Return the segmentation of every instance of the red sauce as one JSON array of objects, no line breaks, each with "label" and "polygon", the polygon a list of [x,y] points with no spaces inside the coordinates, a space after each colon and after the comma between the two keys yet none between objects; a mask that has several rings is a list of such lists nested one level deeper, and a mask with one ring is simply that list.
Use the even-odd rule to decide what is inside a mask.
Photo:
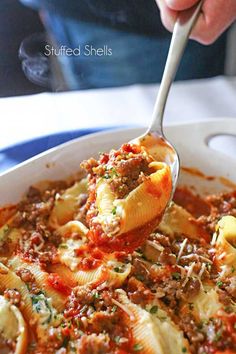
[{"label": "red sauce", "polygon": [[132,153],[137,154],[141,152],[141,147],[139,145],[133,144],[123,144],[120,149],[121,153]]},{"label": "red sauce", "polygon": [[109,160],[109,154],[105,153],[101,155],[100,158],[99,162],[102,164],[107,164]]},{"label": "red sauce", "polygon": [[[235,312],[230,314],[221,315],[215,316],[220,319],[221,319],[222,323],[220,327],[215,329],[217,334],[220,330],[222,339],[223,341],[223,338],[228,338],[229,341],[230,339],[232,344],[229,346],[233,345],[233,348],[236,342],[236,331],[234,325],[235,327],[236,321],[236,316]],[[235,349],[226,349],[225,351],[220,349],[217,349],[217,347],[220,348],[222,344],[218,345],[218,340],[212,340],[214,341],[207,341],[204,346],[206,348],[206,352],[208,353],[217,354],[231,354],[235,353]],[[220,342],[222,340],[220,339],[219,339]]]},{"label": "red sauce", "polygon": [[195,217],[199,217],[203,215],[209,215],[210,213],[210,205],[204,200],[199,196],[194,194],[188,189],[185,187],[178,187],[174,195],[174,201],[188,211]]},{"label": "red sauce", "polygon": [[226,329],[226,333],[227,331],[229,335],[232,336],[234,342],[236,343],[236,331],[235,327],[236,323],[236,314],[233,313],[226,316],[217,316],[222,319],[223,323],[225,323]]},{"label": "red sauce", "polygon": [[49,274],[47,281],[49,285],[50,286],[57,291],[67,296],[70,295],[71,291],[70,287],[68,287],[57,273],[53,273]]},{"label": "red sauce", "polygon": [[81,260],[81,263],[79,267],[80,269],[85,271],[89,270],[93,270],[99,267],[102,263],[100,260],[94,259],[92,256],[90,257],[91,256],[84,258]]},{"label": "red sauce", "polygon": [[207,176],[198,169],[197,168],[185,167],[181,167],[181,171],[182,170],[190,174],[204,179],[210,181],[215,180],[215,177],[211,176]]},{"label": "red sauce", "polygon": [[102,230],[100,225],[96,225],[96,228],[93,228],[89,231],[88,236],[92,243],[98,246],[102,250],[109,253],[118,251],[119,252],[123,251],[127,253],[133,252],[136,249],[143,244],[146,239],[153,230],[158,225],[159,221],[155,219],[143,226],[119,236],[111,237],[107,236]]},{"label": "red sauce", "polygon": [[104,253],[93,244],[91,243],[87,243],[89,244],[84,245],[77,249],[75,251],[76,256],[81,257],[82,259],[79,268],[83,270],[92,270],[98,268],[102,263],[102,261],[104,257]]},{"label": "red sauce", "polygon": [[1,227],[13,216],[16,211],[16,206],[12,205],[8,206],[5,207],[1,208],[0,209],[0,227]]}]

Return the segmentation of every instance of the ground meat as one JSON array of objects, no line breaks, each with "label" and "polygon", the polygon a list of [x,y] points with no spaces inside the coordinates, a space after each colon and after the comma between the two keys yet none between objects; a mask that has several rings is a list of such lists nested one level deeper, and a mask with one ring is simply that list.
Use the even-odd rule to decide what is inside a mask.
[{"label": "ground meat", "polygon": [[9,300],[11,304],[15,305],[19,305],[21,301],[21,294],[15,289],[6,289],[4,292],[4,297],[8,300]]},{"label": "ground meat", "polygon": [[90,325],[92,326],[94,332],[98,334],[104,332],[104,331],[112,334],[114,331],[116,327],[117,323],[119,319],[119,316],[117,312],[110,313],[102,312],[96,312],[90,321]]},{"label": "ground meat", "polygon": [[41,193],[39,189],[33,186],[31,186],[28,191],[27,194],[27,198],[31,203],[40,202],[40,201],[42,197],[41,198]]},{"label": "ground meat", "polygon": [[165,264],[174,265],[176,262],[176,256],[172,253],[170,248],[166,247],[161,253],[159,257],[159,261],[163,264]]},{"label": "ground meat", "polygon": [[204,215],[199,217],[198,219],[198,223],[204,226],[207,231],[212,234],[215,230],[216,225],[219,220],[224,216],[227,215],[231,215],[236,217],[236,191],[234,191],[234,192],[216,195],[211,195],[207,197],[206,196],[206,201],[210,204],[211,208],[211,210],[210,215],[206,216]]},{"label": "ground meat", "polygon": [[114,305],[112,301],[113,295],[113,291],[105,290],[100,292],[95,289],[91,290],[90,286],[80,286],[75,288],[69,297],[67,302],[66,307],[65,313],[66,317],[74,316],[75,313],[85,315],[90,312],[89,307],[91,306],[97,311],[105,311],[107,310],[109,314]]},{"label": "ground meat", "polygon": [[92,174],[93,174],[93,170],[94,168],[99,166],[98,161],[93,158],[89,158],[91,159],[85,160],[80,164],[81,168],[87,171],[87,173]]},{"label": "ground meat", "polygon": [[78,340],[77,348],[77,352],[81,354],[102,354],[111,353],[110,349],[109,348],[109,338],[107,335],[103,334],[95,335],[97,334],[92,334],[88,335],[83,335],[80,340]]},{"label": "ground meat", "polygon": [[227,307],[231,306],[231,300],[232,302],[231,298],[227,292],[223,290],[219,289],[217,290],[219,297],[219,301]]},{"label": "ground meat", "polygon": [[141,154],[139,155],[127,160],[122,160],[117,162],[114,167],[116,172],[115,176],[111,179],[110,184],[111,188],[116,194],[118,198],[124,198],[129,192],[133,190],[141,183],[142,183],[145,176],[149,175],[152,171],[148,166],[150,161],[146,160]]},{"label": "ground meat", "polygon": [[236,276],[232,277],[229,280],[229,285],[225,287],[225,289],[235,300],[236,298]]},{"label": "ground meat", "polygon": [[23,282],[27,283],[31,283],[35,282],[35,278],[33,274],[32,275],[31,271],[26,268],[21,268],[17,270],[16,273],[22,280]]},{"label": "ground meat", "polygon": [[45,265],[49,263],[53,263],[57,253],[57,249],[54,244],[49,241],[47,236],[45,239],[45,232],[41,231],[42,233],[35,231],[25,231],[22,233],[22,237],[18,246],[18,251],[24,259],[31,262],[38,261]]},{"label": "ground meat", "polygon": [[154,296],[151,292],[142,282],[138,280],[134,277],[131,277],[128,282],[127,287],[127,292],[130,299],[134,303],[143,305],[143,306],[149,302]]},{"label": "ground meat", "polygon": [[118,198],[123,198],[140,184],[146,176],[153,172],[152,168],[149,168],[149,164],[151,160],[138,146],[126,144],[122,146],[120,150],[117,151],[113,150],[108,154],[102,154],[99,161],[97,161],[93,158],[83,162],[80,166],[90,174],[90,181],[97,178],[103,178],[108,181],[113,192],[115,192]]},{"label": "ground meat", "polygon": [[171,244],[168,236],[166,236],[157,232],[155,233],[150,235],[149,239],[151,240],[158,241],[159,244],[165,247],[169,247]]},{"label": "ground meat", "polygon": [[198,353],[198,349],[201,344],[202,343],[203,343],[205,339],[205,334],[200,331],[199,326],[194,317],[191,313],[188,313],[184,315],[186,316],[181,316],[178,321],[179,326],[184,332],[188,339],[190,343],[190,348],[192,353]]},{"label": "ground meat", "polygon": [[183,290],[183,297],[186,299],[190,299],[197,295],[199,293],[200,289],[200,282],[199,280],[195,278],[191,278],[186,285]]}]

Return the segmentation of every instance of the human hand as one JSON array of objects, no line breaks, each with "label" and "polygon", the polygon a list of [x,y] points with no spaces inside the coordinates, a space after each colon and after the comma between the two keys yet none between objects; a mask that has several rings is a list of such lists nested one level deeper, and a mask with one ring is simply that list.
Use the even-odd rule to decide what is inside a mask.
[{"label": "human hand", "polygon": [[[200,16],[197,21],[191,34],[190,38],[194,39],[203,44],[207,45],[212,43],[233,23],[236,19],[236,0],[205,0],[202,7]],[[178,16],[179,12],[186,10],[190,8],[200,0],[156,0],[161,12],[161,19],[163,24],[169,31],[173,32],[174,25]]]}]

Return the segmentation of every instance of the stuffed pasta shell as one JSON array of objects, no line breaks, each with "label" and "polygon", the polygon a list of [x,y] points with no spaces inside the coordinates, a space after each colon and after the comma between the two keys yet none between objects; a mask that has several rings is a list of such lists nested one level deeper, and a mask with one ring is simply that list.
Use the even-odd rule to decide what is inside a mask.
[{"label": "stuffed pasta shell", "polygon": [[159,223],[163,213],[169,201],[172,186],[170,168],[165,162],[157,162],[147,151],[144,147],[132,144],[125,144],[117,151],[113,150],[108,154],[102,154],[99,161],[91,159],[81,164],[89,173],[89,188],[88,209],[87,220],[91,230],[91,235],[94,241],[108,240],[134,233],[133,237],[137,239],[135,231],[145,227],[145,229],[150,231]]}]

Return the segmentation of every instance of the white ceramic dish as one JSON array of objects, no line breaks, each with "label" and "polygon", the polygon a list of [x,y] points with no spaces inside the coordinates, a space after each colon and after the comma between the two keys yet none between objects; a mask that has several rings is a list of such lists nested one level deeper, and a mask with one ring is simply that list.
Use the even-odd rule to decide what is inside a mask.
[{"label": "white ceramic dish", "polygon": [[[140,128],[106,132],[94,134],[77,139],[41,154],[0,175],[0,205],[15,203],[19,200],[30,185],[42,180],[50,180],[63,179],[71,175],[79,170],[79,166],[81,161],[92,156],[97,156],[99,151],[108,151],[112,148],[117,148],[122,144],[141,134],[145,130]],[[180,156],[182,166],[197,168],[207,175],[223,177],[228,179],[236,183],[236,150],[230,155],[210,149],[207,143],[210,137],[219,134],[236,134],[236,119],[218,119],[205,122],[167,126],[165,130],[167,138],[176,146]],[[218,190],[228,190],[236,187],[236,185],[225,183],[225,180],[219,178],[210,181],[200,176],[194,175],[190,173],[182,170],[179,183],[194,187],[199,193],[214,192]]]}]

